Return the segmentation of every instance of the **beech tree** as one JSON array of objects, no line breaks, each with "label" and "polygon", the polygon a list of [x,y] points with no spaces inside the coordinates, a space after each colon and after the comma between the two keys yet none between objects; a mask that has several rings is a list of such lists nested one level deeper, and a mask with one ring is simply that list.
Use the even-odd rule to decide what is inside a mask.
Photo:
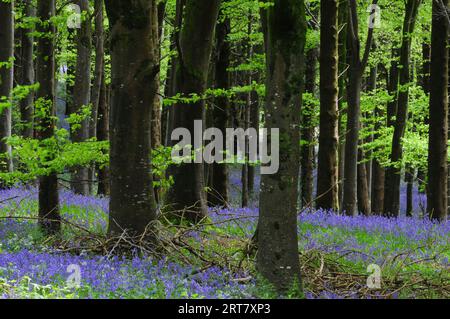
[{"label": "beech tree", "polygon": [[[82,16],[82,21],[79,29],[77,29],[77,57],[75,73],[75,83],[73,91],[73,104],[70,113],[81,113],[83,107],[88,107],[90,103],[91,65],[91,56],[92,38],[91,23],[89,9],[89,0],[78,0],[78,4],[81,10]],[[80,194],[85,195],[89,195],[89,176],[87,167],[76,167],[72,173],[71,183],[71,187],[74,192]],[[77,142],[82,142],[89,138],[89,118],[85,118],[79,125],[80,128],[72,129],[72,141]]]},{"label": "beech tree", "polygon": [[[257,238],[258,245],[257,262],[257,270],[282,293],[293,287],[300,287],[301,282],[298,249],[297,224],[297,211],[300,140],[298,127],[301,104],[301,99],[304,82],[304,74],[306,31],[305,5],[303,1],[275,0],[272,5],[262,11],[262,18],[265,23],[264,31],[266,56],[266,89],[265,124],[268,130],[272,128],[279,128],[280,146],[279,150],[280,166],[277,173],[270,175],[263,175],[261,180],[260,209]],[[272,136],[268,135],[269,142]]]},{"label": "beech tree", "polygon": [[338,163],[337,159],[338,151],[338,0],[321,2],[321,37],[320,41],[321,45],[320,50],[320,127],[319,142],[318,165],[317,191],[316,207],[337,211],[339,207],[338,198]]},{"label": "beech tree", "polygon": [[[30,24],[29,27],[22,29],[21,40],[21,67],[22,71],[21,78],[21,84],[25,86],[30,86],[34,84],[35,80],[34,51],[34,24]],[[26,97],[20,101],[21,124],[23,125],[22,134],[24,137],[31,138],[33,137],[34,107],[33,103],[34,99],[34,91],[30,90]],[[32,18],[36,17],[36,8],[32,0],[23,0],[25,6],[24,10],[27,17]]]},{"label": "beech tree", "polygon": [[151,126],[153,105],[158,88],[159,74],[159,67],[157,1],[151,0],[126,2],[118,0],[108,0],[106,5],[111,31],[111,64],[112,82],[110,142],[110,181],[111,185],[110,206],[109,233],[113,234],[122,233],[125,229],[132,233],[141,234],[145,232],[146,228],[156,217],[156,206],[153,189],[153,181],[151,169]]},{"label": "beech tree", "polygon": [[448,66],[449,60],[448,37],[449,32],[448,7],[448,0],[441,1],[433,0],[432,11],[431,61],[430,92],[429,127],[428,171],[427,210],[430,218],[445,221],[447,220],[447,187],[448,161],[447,154],[448,132],[448,87],[449,73]]},{"label": "beech tree", "polygon": [[[225,89],[225,90],[230,89],[230,76],[228,72],[228,69],[230,65],[230,56],[231,54],[230,45],[227,38],[231,28],[230,19],[224,17],[224,20],[218,23],[216,33],[216,49],[217,53],[215,69],[215,80],[216,88]],[[221,163],[212,163],[212,188],[208,194],[208,204],[215,206],[228,206],[229,199],[228,184],[228,168],[227,164]],[[225,96],[216,97],[216,105],[213,110],[213,116],[214,126],[224,132],[226,129],[229,122],[229,99]],[[227,142],[224,138],[223,145]]]},{"label": "beech tree", "polygon": [[400,212],[400,194],[401,166],[399,162],[403,156],[402,141],[405,131],[408,112],[408,105],[410,78],[411,34],[413,33],[417,18],[419,7],[422,1],[420,0],[408,0],[405,6],[405,15],[402,33],[402,43],[399,52],[399,64],[400,66],[398,72],[392,80],[397,91],[395,100],[394,101],[396,109],[395,113],[394,132],[392,140],[392,145],[390,157],[391,165],[386,169],[385,182],[385,186],[384,207],[383,211],[385,216],[398,216]]},{"label": "beech tree", "polygon": [[[220,5],[220,0],[187,0],[184,10],[183,24],[180,35],[175,80],[176,91],[186,96],[190,94],[202,94],[206,89],[207,79],[214,36],[214,32]],[[204,168],[203,163],[184,163],[173,168],[174,184],[171,188],[168,195],[168,204],[175,215],[181,215],[188,220],[196,222],[202,219],[207,213],[207,200],[205,191]],[[180,102],[173,106],[174,115],[172,124],[174,128],[182,127],[188,129],[191,133],[194,137],[194,120],[204,121],[205,112],[204,99],[196,102],[187,104]]]},{"label": "beech tree", "polygon": [[[39,34],[36,53],[37,64],[36,71],[36,80],[39,85],[36,95],[36,118],[35,137],[43,143],[54,136],[55,124],[54,116],[56,112],[54,91],[55,73],[55,52],[54,48],[55,30],[55,26],[49,22],[55,15],[55,0],[38,0],[37,5],[37,16],[40,21],[37,28]],[[39,215],[41,228],[46,232],[51,233],[57,233],[61,229],[58,187],[58,178],[56,173],[50,173],[47,175],[39,177]],[[47,160],[51,160],[54,155],[49,152]]]},{"label": "beech tree", "polygon": [[6,2],[0,1],[0,106],[0,153],[5,156],[0,159],[0,170],[4,172],[11,171],[12,170],[11,149],[5,139],[11,136],[11,108],[14,67],[14,31],[13,8],[13,1]]},{"label": "beech tree", "polygon": [[[345,147],[344,175],[343,186],[344,184],[342,210],[348,215],[352,216],[357,214],[357,179],[358,157],[359,134],[360,124],[360,101],[362,85],[362,78],[368,61],[373,38],[373,28],[370,24],[362,58],[361,53],[359,33],[357,5],[356,0],[350,0],[349,5],[348,28],[347,34],[348,38],[347,43],[349,67],[348,72],[348,76],[347,97],[348,101],[346,134]],[[374,0],[372,4],[377,4],[378,0]]]}]

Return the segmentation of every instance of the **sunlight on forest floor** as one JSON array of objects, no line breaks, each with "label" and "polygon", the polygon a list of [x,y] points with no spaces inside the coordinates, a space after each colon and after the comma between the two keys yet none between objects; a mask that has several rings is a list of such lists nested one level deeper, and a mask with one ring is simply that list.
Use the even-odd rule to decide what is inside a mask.
[{"label": "sunlight on forest floor", "polygon": [[[186,240],[191,248],[182,251],[185,256],[168,256],[161,260],[143,256],[131,258],[98,255],[80,248],[81,254],[70,254],[60,245],[53,243],[41,236],[32,219],[21,219],[36,216],[37,206],[37,192],[34,188],[26,189],[22,188],[0,191],[0,296],[5,298],[270,298],[274,296],[270,289],[256,284],[254,265],[254,251],[250,244],[255,228],[258,212],[257,208],[210,209],[210,218],[201,226],[197,226],[187,233]],[[299,238],[300,254],[306,298],[378,298],[449,297],[450,223],[438,224],[418,218],[349,217],[319,211],[309,212],[299,213]],[[107,198],[84,197],[61,191],[63,218],[95,233],[102,234],[106,230],[108,210]],[[373,290],[367,288],[367,267],[371,264],[379,265],[382,271],[381,288]],[[66,224],[64,228],[64,240],[79,246],[77,239],[83,232]],[[79,265],[81,286],[76,288],[69,285],[67,279],[71,273],[69,265]]]}]

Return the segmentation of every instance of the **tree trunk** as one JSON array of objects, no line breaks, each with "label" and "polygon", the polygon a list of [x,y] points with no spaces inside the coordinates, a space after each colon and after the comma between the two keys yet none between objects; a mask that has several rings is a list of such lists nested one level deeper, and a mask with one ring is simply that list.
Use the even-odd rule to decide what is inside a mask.
[{"label": "tree trunk", "polygon": [[[81,26],[77,32],[77,58],[75,74],[75,80],[73,100],[73,109],[70,110],[70,113],[80,113],[83,107],[88,106],[90,102],[90,87],[91,55],[91,43],[92,39],[91,30],[91,23],[90,18],[87,17],[82,21]],[[72,172],[71,183],[71,188],[75,193],[83,195],[89,195],[89,179],[88,168],[84,167],[75,167]],[[89,138],[89,118],[85,118],[80,124],[82,126],[75,130],[71,129],[72,139],[73,142],[78,143],[82,142]],[[82,12],[89,12],[89,0],[79,0],[78,3]]]},{"label": "tree trunk", "polygon": [[429,142],[428,165],[428,182],[427,211],[431,219],[442,221],[447,221],[447,187],[448,163],[447,154],[448,132],[448,85],[449,81],[448,68],[449,57],[448,46],[448,37],[449,27],[447,19],[447,12],[448,0],[443,0],[442,5],[437,1],[433,1],[431,48],[431,72],[430,83]]},{"label": "tree trunk", "polygon": [[[231,48],[227,38],[230,31],[230,21],[228,18],[217,25],[216,36],[216,43],[217,57],[215,67],[215,85],[217,89],[221,89],[228,90],[230,87],[230,80],[228,70],[230,63]],[[228,169],[227,164],[213,162],[212,167],[213,173],[212,188],[208,195],[208,203],[213,206],[220,206],[227,207],[229,202],[228,183]],[[229,102],[227,96],[220,96],[216,98],[215,108],[213,108],[213,118],[214,126],[224,132],[226,129],[229,122]],[[225,146],[226,141],[225,136],[223,142]]]},{"label": "tree trunk", "polygon": [[[358,163],[357,171],[358,177],[357,193],[358,205],[358,211],[366,216],[369,216],[371,212],[370,209],[370,200],[369,196],[368,183],[366,167],[365,163]],[[360,147],[358,150],[358,162],[364,160],[364,152]]]},{"label": "tree trunk", "polygon": [[[260,123],[259,119],[260,115],[259,102],[259,98],[258,94],[256,90],[252,90],[250,97],[250,127],[255,128],[259,133],[259,127]],[[255,165],[248,165],[248,187],[250,195],[254,194],[255,188],[255,184],[256,170]],[[259,136],[258,139],[259,142]]]},{"label": "tree trunk", "polygon": [[[175,79],[175,87],[177,92],[185,96],[192,94],[203,94],[205,90],[209,68],[209,64],[212,48],[214,31],[219,11],[220,0],[187,0],[185,8],[184,21],[180,36],[177,67]],[[204,166],[202,161],[186,163],[172,168],[174,180],[174,184],[168,193],[169,204],[177,216],[183,215],[189,221],[196,222],[202,219],[207,213],[206,196],[204,188]],[[204,100],[189,104],[177,103],[173,106],[174,115],[173,128],[182,127],[188,129],[194,139],[194,121],[204,121]],[[202,154],[196,152],[198,158]]]},{"label": "tree trunk", "polygon": [[11,137],[11,127],[12,93],[14,74],[14,29],[13,6],[13,2],[6,3],[0,1],[0,63],[5,63],[4,66],[0,65],[0,104],[7,102],[9,105],[0,109],[0,155],[6,155],[7,157],[1,159],[0,167],[0,171],[6,172],[12,171],[11,148],[6,142],[5,139]]},{"label": "tree trunk", "polygon": [[[377,215],[381,215],[383,211],[384,191],[384,181],[385,173],[384,169],[381,165],[377,158],[373,158],[372,163],[372,176],[371,181],[372,185],[371,190],[371,213]],[[374,111],[374,115],[376,119],[383,117],[383,111],[380,106],[376,106]],[[381,121],[377,120],[374,125],[375,132],[381,129],[383,124]],[[372,139],[376,140],[380,137],[379,134],[375,133]]]},{"label": "tree trunk", "polygon": [[138,234],[143,234],[150,223],[156,219],[156,205],[154,197],[151,158],[151,126],[153,105],[158,88],[159,74],[159,59],[157,13],[157,1],[153,0],[126,2],[118,0],[106,1],[106,7],[111,29],[112,99],[111,104],[110,169],[111,188],[109,234],[122,233],[123,229]]},{"label": "tree trunk", "polygon": [[406,205],[406,216],[408,217],[412,217],[413,211],[413,191],[414,173],[414,169],[410,166],[408,165],[405,170],[405,182],[407,187],[406,194],[407,192]]},{"label": "tree trunk", "polygon": [[[38,0],[37,5],[37,16],[43,23],[38,24],[37,31],[41,34],[45,34],[48,36],[42,36],[38,38],[37,50],[36,54],[37,58],[36,80],[39,84],[39,88],[36,94],[36,104],[41,108],[38,114],[41,116],[36,117],[35,137],[40,141],[44,141],[54,136],[55,123],[53,117],[56,113],[54,91],[55,69],[54,41],[56,34],[54,25],[47,22],[55,16],[55,0]],[[59,233],[61,229],[58,187],[58,180],[56,172],[39,178],[39,210],[40,226],[43,231],[47,233]]]},{"label": "tree trunk", "polygon": [[[314,103],[307,103],[303,102],[301,112],[301,127],[300,138],[301,136],[300,153],[301,160],[300,169],[300,196],[301,194],[300,203],[301,208],[312,207],[313,203],[314,165],[315,158],[314,145],[314,134],[315,128],[313,122],[313,116],[315,111]],[[316,98],[316,78],[319,55],[319,47],[314,47],[309,49],[306,55],[305,82],[305,92],[310,93],[312,97]],[[317,15],[320,7],[318,3],[316,6],[312,8],[312,14]],[[307,27],[312,30],[316,30],[317,26],[311,20]]]},{"label": "tree trunk", "polygon": [[[270,175],[262,175],[260,199],[260,212],[258,228],[258,240],[257,269],[280,293],[284,293],[293,288],[301,289],[300,268],[298,252],[297,223],[297,210],[300,142],[299,130],[298,125],[301,106],[301,99],[304,83],[304,50],[306,39],[306,25],[304,1],[287,2],[282,0],[275,0],[274,5],[262,12],[263,20],[266,21],[265,34],[266,60],[267,70],[265,117],[267,129],[280,128],[279,162],[280,166],[277,173]],[[269,133],[268,140],[276,137]]]},{"label": "tree trunk", "polygon": [[[97,128],[97,141],[108,141],[110,137],[109,136],[109,109],[110,105],[109,100],[109,85],[107,89],[105,82],[105,74],[103,74],[102,79],[99,101],[98,123]],[[103,167],[99,167],[98,174],[98,195],[102,195],[106,196],[110,194],[110,185],[109,170],[109,166],[105,166]]]},{"label": "tree trunk", "polygon": [[[28,86],[35,84],[35,77],[34,60],[33,56],[34,52],[34,28],[22,29],[21,54],[21,58],[22,74],[21,78],[22,82],[21,85]],[[22,136],[26,138],[33,138],[33,123],[34,107],[33,103],[34,99],[34,92],[30,91],[26,97],[20,101],[20,105],[21,121],[23,126],[22,131]],[[26,16],[32,18],[36,16],[36,9],[31,0],[25,0],[25,12]]]},{"label": "tree trunk", "polygon": [[[183,15],[186,0],[176,0],[176,8],[175,17],[174,28],[173,32],[171,36],[171,40],[170,51],[178,51],[180,43],[180,31],[182,27]],[[169,105],[164,107],[162,111],[162,138],[165,146],[171,146],[171,133],[174,127],[173,126],[174,116],[173,105]],[[167,75],[165,87],[165,97],[172,97],[176,95],[175,80],[178,60],[178,56],[172,56],[170,59],[167,70]]]},{"label": "tree trunk", "polygon": [[[99,108],[101,89],[104,71],[104,29],[103,24],[104,20],[103,5],[103,0],[95,0],[94,4],[95,26],[95,31],[94,35],[95,39],[95,66],[91,100],[92,111],[89,126],[89,138],[97,138],[97,131]],[[96,178],[96,168],[93,164],[89,171],[89,179],[90,193],[92,193],[93,184]]]},{"label": "tree trunk", "polygon": [[358,156],[359,124],[360,112],[360,97],[362,81],[362,75],[360,72],[360,67],[354,63],[350,65],[349,74],[349,82],[347,90],[348,98],[347,123],[347,129],[345,151],[344,178],[343,185],[344,183],[343,211],[348,215],[353,216],[357,215],[357,178]]},{"label": "tree trunk", "polygon": [[338,0],[321,2],[321,37],[320,41],[321,45],[320,50],[320,128],[319,141],[318,164],[317,191],[316,207],[336,211],[339,209],[338,202],[338,164],[337,160],[338,144]]},{"label": "tree trunk", "polygon": [[400,53],[399,87],[397,91],[397,109],[392,142],[392,148],[390,156],[390,160],[393,165],[386,169],[385,192],[384,215],[389,216],[399,216],[400,210],[400,193],[401,167],[398,165],[403,156],[402,151],[402,140],[405,131],[408,112],[408,106],[410,74],[411,34],[413,33],[419,6],[422,0],[408,0],[406,7],[406,12],[403,29],[402,42]]},{"label": "tree trunk", "polygon": [[339,181],[338,189],[339,207],[342,208],[343,198],[343,191],[345,148],[345,137],[346,129],[343,124],[343,116],[346,111],[344,102],[347,100],[346,93],[346,85],[348,62],[347,54],[348,10],[348,0],[340,0],[339,5],[338,19],[339,29],[338,43],[339,63],[339,67],[338,71],[339,77],[338,81],[339,85],[339,90],[338,108],[339,112],[338,125],[338,135],[339,139],[338,152],[338,183]]},{"label": "tree trunk", "polygon": [[[422,59],[423,63],[421,72],[420,81],[422,88],[426,94],[430,94],[430,62],[431,48],[429,43],[424,39],[422,46]],[[426,168],[420,166],[417,173],[417,177],[418,191],[420,193],[426,193]],[[424,123],[429,124],[428,116],[425,116]]]},{"label": "tree trunk", "polygon": [[[357,5],[355,0],[350,0],[349,5],[350,13],[348,19],[348,49],[350,66],[348,71],[349,77],[349,81],[347,91],[348,100],[347,121],[344,173],[344,186],[343,205],[342,210],[348,215],[352,216],[357,215],[357,189],[358,151],[360,120],[360,97],[362,85],[362,78],[368,59],[372,45],[373,33],[373,28],[369,28],[364,54],[362,60],[360,56],[360,41],[359,39]],[[373,5],[378,2],[374,0]]]}]

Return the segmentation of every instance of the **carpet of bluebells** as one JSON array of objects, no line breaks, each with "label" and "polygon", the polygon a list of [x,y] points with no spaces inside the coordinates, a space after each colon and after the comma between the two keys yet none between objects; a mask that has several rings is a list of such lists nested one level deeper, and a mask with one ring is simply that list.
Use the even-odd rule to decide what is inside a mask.
[{"label": "carpet of bluebells", "polygon": [[[252,298],[267,297],[262,288],[257,286],[252,262],[238,271],[232,271],[224,265],[215,265],[199,269],[200,265],[181,263],[171,259],[159,260],[143,256],[131,258],[92,255],[88,252],[75,255],[56,251],[39,232],[36,226],[37,190],[23,187],[0,191],[0,298]],[[351,265],[351,270],[367,276],[367,265],[378,264],[388,276],[395,272],[409,271],[433,278],[438,277],[442,285],[442,278],[450,280],[450,245],[449,240],[450,222],[438,224],[419,217],[390,219],[377,216],[369,217],[347,217],[323,211],[299,211],[299,240],[300,252],[320,252],[344,265]],[[210,208],[210,219],[215,226],[207,230],[212,234],[221,234],[222,242],[206,241],[203,235],[192,233],[192,240],[202,242],[204,251],[211,250],[210,255],[214,257],[214,250],[221,250],[232,256],[253,236],[258,214],[258,208],[243,208],[214,209]],[[108,198],[85,197],[62,191],[60,197],[64,218],[99,233],[105,232],[107,226]],[[305,277],[305,294],[307,298],[357,298],[363,296],[336,293],[332,288],[316,291]],[[239,177],[231,175],[232,196],[238,198]],[[418,216],[425,200],[423,195],[415,194],[415,211]],[[406,290],[393,293],[391,297],[414,298],[416,293]],[[72,285],[75,271],[81,280],[79,286]],[[427,293],[426,297],[443,297],[438,294]]]}]

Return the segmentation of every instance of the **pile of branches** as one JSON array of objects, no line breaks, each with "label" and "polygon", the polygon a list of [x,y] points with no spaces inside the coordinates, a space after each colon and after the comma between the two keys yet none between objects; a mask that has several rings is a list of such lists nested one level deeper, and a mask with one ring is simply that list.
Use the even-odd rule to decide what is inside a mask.
[{"label": "pile of branches", "polygon": [[[400,271],[403,267],[426,262],[437,258],[437,256],[421,260],[414,261],[410,261],[409,264],[399,265],[398,260],[404,253],[387,258],[381,267],[380,283],[379,288],[369,288],[368,279],[370,273],[364,274],[349,263],[343,263],[338,260],[348,254],[361,252],[355,251],[349,251],[343,254],[329,253],[317,249],[313,249],[301,253],[300,258],[301,270],[304,281],[305,290],[310,292],[315,298],[347,298],[370,299],[391,299],[400,297],[415,298],[450,298],[450,284],[448,272],[444,270],[439,274],[437,273],[431,278],[418,271],[410,271],[406,272]],[[388,268],[399,269],[398,271],[386,271]]]}]

